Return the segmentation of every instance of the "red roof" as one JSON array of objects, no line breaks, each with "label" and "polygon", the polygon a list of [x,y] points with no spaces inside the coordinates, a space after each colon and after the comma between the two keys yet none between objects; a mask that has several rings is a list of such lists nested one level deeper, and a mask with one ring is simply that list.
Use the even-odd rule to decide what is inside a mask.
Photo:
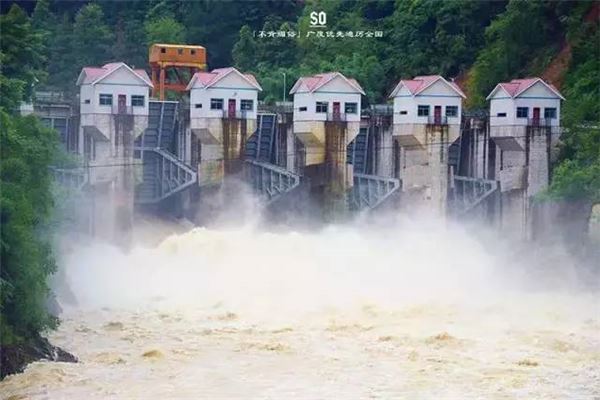
[{"label": "red roof", "polygon": [[[108,63],[101,67],[85,67],[83,68],[79,78],[77,84],[91,84],[108,75],[125,64],[121,62],[111,62],[113,63]],[[151,86],[149,77],[145,70],[141,69],[135,69],[131,71],[133,71],[136,75],[147,83]]]},{"label": "red roof", "polygon": [[307,77],[302,77],[299,79],[303,79],[304,83],[311,92],[316,88],[320,86],[333,79],[337,75],[331,71],[330,73],[325,73]]},{"label": "red roof", "polygon": [[240,72],[236,69],[232,67],[223,68],[215,69],[210,72],[198,72],[194,74],[188,85],[187,90],[191,89],[195,81],[197,80],[205,87],[209,87],[213,85],[225,76],[231,72],[234,71],[241,75],[243,77],[259,90],[263,90],[262,89],[259,84],[254,75],[250,74],[244,74]]},{"label": "red roof", "polygon": [[527,78],[519,79],[514,79],[509,82],[503,82],[498,84],[488,97],[488,99],[491,97],[498,87],[500,87],[506,91],[512,98],[516,97],[532,86],[538,82],[542,83],[548,87],[557,94],[557,96],[564,99],[560,93],[557,88],[552,85],[547,83],[538,77],[531,77]]},{"label": "red roof", "polygon": [[509,82],[504,83],[500,83],[500,86],[512,97],[516,96],[520,92],[533,85],[539,78],[527,78],[525,79],[514,79]]},{"label": "red roof", "polygon": [[98,78],[106,74],[107,70],[103,68],[93,67],[85,67],[84,66],[83,71],[85,75],[84,79],[82,83],[91,83],[97,79]]},{"label": "red roof", "polygon": [[454,89],[463,97],[466,97],[460,88],[456,83],[447,81],[440,75],[429,75],[425,76],[417,76],[412,79],[407,80],[405,79],[401,80],[395,88],[391,95],[392,97],[399,88],[403,84],[409,91],[413,96],[417,95],[435,82],[440,79],[447,83]]},{"label": "red roof", "polygon": [[303,84],[305,85],[309,92],[312,92],[335,78],[335,77],[340,76],[349,82],[358,91],[364,95],[364,91],[358,82],[353,78],[348,78],[339,72],[329,72],[327,73],[322,73],[311,76],[300,77],[293,87],[290,92],[291,94],[296,92],[299,87]]},{"label": "red roof", "polygon": [[442,76],[436,75],[431,75],[427,76],[417,76],[411,80],[407,80],[403,81],[411,93],[416,94],[440,78]]}]

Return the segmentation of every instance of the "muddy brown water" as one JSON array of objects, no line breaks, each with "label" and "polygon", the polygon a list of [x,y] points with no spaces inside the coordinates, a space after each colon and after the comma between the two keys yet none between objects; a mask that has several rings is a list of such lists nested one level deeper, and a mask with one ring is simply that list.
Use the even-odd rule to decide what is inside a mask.
[{"label": "muddy brown water", "polygon": [[77,303],[64,302],[63,323],[50,337],[52,342],[77,355],[80,364],[36,362],[23,373],[0,381],[1,398],[13,399],[300,399],[336,398],[343,399],[591,399],[600,398],[600,320],[597,293],[569,287],[528,290],[502,274],[498,259],[462,232],[453,232],[449,242],[447,229],[418,227],[413,230],[370,234],[348,228],[328,229],[314,234],[288,233],[264,233],[249,229],[222,231],[200,229],[170,237],[154,248],[139,247],[126,254],[110,246],[94,245],[62,256],[61,265]]}]

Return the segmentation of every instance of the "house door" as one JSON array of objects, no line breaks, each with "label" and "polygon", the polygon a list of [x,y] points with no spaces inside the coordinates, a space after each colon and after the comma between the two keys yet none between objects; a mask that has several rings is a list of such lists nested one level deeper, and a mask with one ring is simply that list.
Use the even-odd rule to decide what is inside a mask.
[{"label": "house door", "polygon": [[339,121],[341,119],[340,102],[333,102],[333,117],[335,121]]},{"label": "house door", "polygon": [[119,94],[118,97],[118,113],[121,114],[125,114],[126,112],[126,95],[122,94]]},{"label": "house door", "polygon": [[440,125],[441,124],[442,114],[442,107],[440,106],[434,106],[434,122],[436,125]]},{"label": "house door", "polygon": [[228,114],[229,118],[235,118],[236,110],[236,100],[234,99],[229,99],[228,102]]},{"label": "house door", "polygon": [[540,108],[536,108],[533,108],[533,124],[534,126],[538,126],[540,121]]}]

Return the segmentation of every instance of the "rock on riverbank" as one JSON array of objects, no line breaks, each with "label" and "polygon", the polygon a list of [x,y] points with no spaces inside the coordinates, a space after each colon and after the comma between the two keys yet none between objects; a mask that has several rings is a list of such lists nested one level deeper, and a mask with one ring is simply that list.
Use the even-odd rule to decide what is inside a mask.
[{"label": "rock on riverbank", "polygon": [[40,360],[44,360],[64,362],[78,362],[77,358],[73,355],[58,347],[53,345],[45,338],[40,335],[26,342],[7,346],[0,347],[0,380],[8,375],[22,372],[29,363]]}]

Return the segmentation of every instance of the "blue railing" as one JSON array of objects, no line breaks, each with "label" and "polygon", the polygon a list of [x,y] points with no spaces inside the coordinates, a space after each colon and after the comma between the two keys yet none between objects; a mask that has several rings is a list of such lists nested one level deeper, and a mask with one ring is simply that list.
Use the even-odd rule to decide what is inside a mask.
[{"label": "blue railing", "polygon": [[[151,152],[157,155],[156,162],[154,166],[155,172],[152,176],[147,178],[153,180],[152,185],[154,188],[152,195],[136,196],[136,202],[143,204],[157,203],[189,187],[197,182],[197,173],[189,166],[179,159],[174,155],[163,149],[157,148],[152,148],[134,147],[134,150],[140,152]],[[145,163],[147,158],[143,157]]]},{"label": "blue railing", "polygon": [[267,163],[260,162],[253,160],[246,160],[244,169],[246,181],[250,184],[254,191],[256,192],[268,202],[266,203],[271,203],[284,194],[289,192],[299,186],[300,180],[299,176],[283,168]]},{"label": "blue railing", "polygon": [[56,182],[57,182],[64,187],[71,189],[77,190],[81,190],[88,182],[89,177],[85,169],[80,167],[65,169],[61,168],[57,168],[51,167],[50,170]]},{"label": "blue railing", "polygon": [[493,180],[480,179],[461,176],[454,176],[452,180],[450,189],[451,197],[450,209],[453,214],[458,215],[463,215],[474,209],[487,200],[498,190],[498,183]]},{"label": "blue railing", "polygon": [[351,211],[360,211],[370,209],[375,209],[392,196],[400,187],[400,180],[380,176],[355,173],[353,179],[353,187],[348,193],[348,206]]}]

